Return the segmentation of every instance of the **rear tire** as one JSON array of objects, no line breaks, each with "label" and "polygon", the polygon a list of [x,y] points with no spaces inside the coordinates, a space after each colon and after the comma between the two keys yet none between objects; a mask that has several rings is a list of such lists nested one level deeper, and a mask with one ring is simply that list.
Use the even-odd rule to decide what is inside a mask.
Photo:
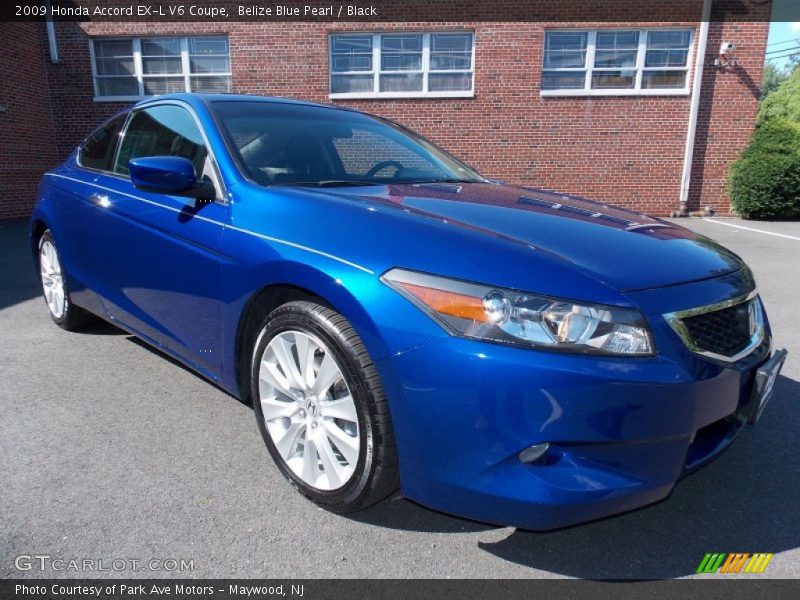
[{"label": "rear tire", "polygon": [[398,488],[398,462],[393,429],[385,396],[376,370],[361,340],[345,318],[329,308],[308,301],[293,301],[279,307],[269,314],[261,326],[254,349],[251,376],[253,405],[258,425],[271,456],[281,471],[302,494],[326,509],[342,513],[360,510],[388,496]]},{"label": "rear tire", "polygon": [[39,270],[42,283],[44,297],[51,319],[61,328],[70,331],[78,330],[95,320],[93,315],[72,302],[67,283],[67,277],[53,238],[49,229],[42,234],[38,244]]}]

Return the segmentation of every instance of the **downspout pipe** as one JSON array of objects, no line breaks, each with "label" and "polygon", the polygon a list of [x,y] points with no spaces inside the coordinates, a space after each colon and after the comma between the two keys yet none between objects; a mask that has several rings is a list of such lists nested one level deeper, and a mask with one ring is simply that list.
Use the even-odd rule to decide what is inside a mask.
[{"label": "downspout pipe", "polygon": [[60,61],[55,32],[55,25],[52,16],[51,2],[48,0],[46,3],[47,10],[46,17],[46,28],[51,62],[57,65]]},{"label": "downspout pipe", "polygon": [[696,50],[694,75],[691,98],[689,119],[685,149],[680,191],[680,209],[672,216],[689,216],[688,200],[691,178],[697,126],[700,104],[703,77],[709,30],[711,11],[713,0],[704,0],[698,40]]}]

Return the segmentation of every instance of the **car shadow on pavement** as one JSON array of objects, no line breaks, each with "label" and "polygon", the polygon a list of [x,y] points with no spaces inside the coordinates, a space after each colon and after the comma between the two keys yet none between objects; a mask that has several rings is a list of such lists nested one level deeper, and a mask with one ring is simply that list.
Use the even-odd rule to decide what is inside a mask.
[{"label": "car shadow on pavement", "polygon": [[[636,511],[590,523],[548,532],[536,532],[517,529],[499,542],[477,542],[481,549],[502,559],[524,566],[571,577],[600,580],[677,578],[693,574],[707,552],[764,552],[777,554],[800,546],[800,523],[797,518],[800,501],[800,457],[795,442],[800,426],[800,383],[781,376],[776,383],[775,395],[758,425],[746,428],[728,451],[717,460],[678,483],[672,495],[662,502]],[[352,519],[373,525],[404,530],[436,532],[479,532],[493,530],[493,526],[457,518],[426,509],[396,495],[370,508],[347,516]],[[781,556],[775,556],[772,565],[778,564]]]},{"label": "car shadow on pavement", "polygon": [[27,233],[27,220],[20,219],[16,220],[0,221],[0,310],[41,295],[41,285],[37,277],[33,256]]}]

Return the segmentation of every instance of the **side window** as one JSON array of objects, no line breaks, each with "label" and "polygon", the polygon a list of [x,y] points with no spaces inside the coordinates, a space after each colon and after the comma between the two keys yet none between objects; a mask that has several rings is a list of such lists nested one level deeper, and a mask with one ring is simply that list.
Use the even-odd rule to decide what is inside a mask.
[{"label": "side window", "polygon": [[119,133],[128,114],[124,114],[108,122],[92,134],[79,149],[79,164],[84,167],[107,171],[111,171],[111,165],[119,136]]},{"label": "side window", "polygon": [[128,175],[128,161],[134,158],[154,156],[180,156],[188,159],[193,163],[198,179],[206,175],[214,179],[208,160],[208,152],[200,131],[192,115],[184,108],[174,105],[162,105],[134,112],[123,138],[114,171],[124,175]]}]

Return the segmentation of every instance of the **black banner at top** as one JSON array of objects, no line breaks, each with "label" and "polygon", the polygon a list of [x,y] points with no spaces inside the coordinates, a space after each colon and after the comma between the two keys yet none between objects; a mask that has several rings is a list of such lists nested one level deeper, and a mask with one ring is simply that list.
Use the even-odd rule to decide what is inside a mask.
[{"label": "black banner at top", "polygon": [[[511,22],[515,21],[572,23],[633,22],[696,22],[702,19],[704,0],[143,0],[3,0],[0,10],[0,21],[41,21],[45,20],[83,22],[327,22]],[[800,0],[712,0],[710,21],[800,21]]]}]

